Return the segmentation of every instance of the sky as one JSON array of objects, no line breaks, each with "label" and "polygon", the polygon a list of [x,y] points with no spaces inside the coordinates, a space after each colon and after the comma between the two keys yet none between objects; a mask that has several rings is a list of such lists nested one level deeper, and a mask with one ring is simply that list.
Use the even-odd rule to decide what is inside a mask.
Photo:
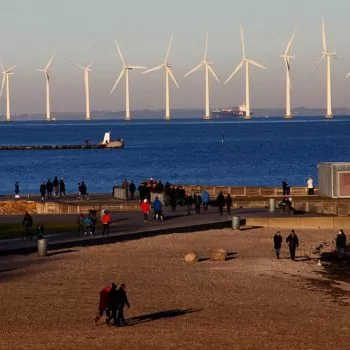
[{"label": "sky", "polygon": [[[292,63],[292,103],[294,107],[325,107],[325,62],[312,74],[322,51],[321,30],[321,16],[325,17],[328,48],[337,51],[339,59],[332,61],[333,107],[350,107],[350,79],[346,80],[345,76],[350,69],[349,21],[350,5],[349,0],[247,0],[243,1],[227,0],[131,0],[127,1],[109,0],[90,1],[82,0],[9,0],[0,2],[1,19],[0,60],[6,68],[16,64],[15,73],[10,78],[12,114],[45,112],[45,75],[35,70],[45,66],[51,55],[57,53],[50,73],[52,110],[58,112],[83,112],[85,107],[83,73],[67,60],[86,65],[93,62],[90,78],[92,110],[125,110],[125,86],[123,82],[118,86],[113,95],[109,93],[121,69],[121,64],[114,41],[118,41],[127,63],[151,67],[163,63],[170,35],[174,33],[173,45],[169,60],[181,88],[171,87],[171,108],[204,108],[204,71],[198,71],[184,79],[185,74],[202,60],[204,54],[205,32],[209,32],[208,58],[214,62],[213,68],[220,79],[220,84],[210,78],[210,107],[237,105],[244,101],[244,73],[242,69],[225,87],[224,82],[241,60],[240,23],[244,28],[247,56],[267,67],[267,71],[251,68],[251,106],[256,108],[283,107],[285,103],[285,74],[283,61],[280,57],[295,27],[298,31],[291,52],[297,56]],[[133,70],[130,74],[131,109],[164,109],[165,80],[163,71],[146,74]],[[5,95],[0,101],[0,114],[5,112]]]}]

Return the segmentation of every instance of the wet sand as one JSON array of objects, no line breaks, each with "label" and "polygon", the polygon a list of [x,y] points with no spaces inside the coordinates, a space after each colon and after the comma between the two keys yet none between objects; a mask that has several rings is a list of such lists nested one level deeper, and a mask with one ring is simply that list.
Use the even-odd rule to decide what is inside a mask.
[{"label": "wet sand", "polygon": [[[325,240],[332,240],[337,232],[325,230],[306,230],[298,233],[301,248],[297,251],[298,261],[292,262],[289,258],[287,248],[284,242],[281,260],[275,259],[272,242],[274,231],[265,229],[234,231],[228,229],[196,233],[161,236],[116,244],[53,252],[50,257],[39,258],[34,255],[2,257],[0,261],[0,290],[1,306],[0,329],[0,348],[13,349],[116,349],[290,349],[347,349],[350,339],[350,285],[349,281],[337,274],[335,282],[326,263],[317,267],[317,260],[308,260],[306,256],[312,247]],[[98,291],[111,282],[126,283],[131,308],[124,310],[130,325],[123,327],[107,327],[104,323],[96,327],[94,321],[98,304]],[[230,260],[223,262],[213,262],[209,260],[213,251],[220,248],[230,251]],[[201,256],[201,262],[191,265],[184,262],[185,253],[194,250]],[[284,240],[289,232],[282,230]]]}]

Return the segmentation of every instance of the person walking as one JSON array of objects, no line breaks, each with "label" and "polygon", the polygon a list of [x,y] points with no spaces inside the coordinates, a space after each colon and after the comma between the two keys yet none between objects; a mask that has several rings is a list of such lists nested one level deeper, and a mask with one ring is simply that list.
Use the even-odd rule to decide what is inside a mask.
[{"label": "person walking", "polygon": [[295,261],[295,258],[296,250],[299,246],[299,241],[297,235],[296,235],[294,230],[291,230],[291,234],[287,237],[286,242],[287,242],[289,246],[290,254],[292,260]]},{"label": "person walking", "polygon": [[128,200],[129,196],[128,197],[129,193],[129,184],[126,178],[125,178],[122,183],[122,188],[124,189],[126,198],[124,199]]},{"label": "person walking", "polygon": [[118,287],[113,283],[112,282],[112,287],[108,286],[102,289],[99,294],[100,295],[99,300],[98,314],[95,318],[95,325],[100,320],[103,315],[107,316],[106,317],[106,321],[107,323],[107,319],[110,317],[109,308],[109,301],[110,293],[112,290],[113,286]]},{"label": "person walking", "polygon": [[279,232],[278,230],[273,239],[274,243],[274,247],[277,259],[280,259],[280,252],[283,238],[282,240],[282,237],[280,231]]},{"label": "person walking", "polygon": [[54,191],[54,195],[56,198],[59,194],[59,181],[57,177],[58,176],[55,176],[53,182]]},{"label": "person walking", "polygon": [[217,197],[217,204],[219,211],[220,215],[223,215],[223,208],[225,205],[226,201],[224,196],[222,192],[221,191]]},{"label": "person walking", "polygon": [[47,196],[48,199],[52,199],[53,185],[53,184],[49,178],[46,184]]},{"label": "person walking", "polygon": [[232,203],[233,203],[232,198],[229,193],[228,193],[226,197],[226,206],[228,215],[231,215],[231,211]]},{"label": "person walking", "polygon": [[149,213],[151,209],[151,206],[147,199],[144,199],[142,203],[140,203],[140,206],[143,213],[144,222],[147,223],[149,219]]},{"label": "person walking", "polygon": [[130,308],[130,304],[127,297],[126,290],[126,286],[125,284],[121,284],[120,288],[118,289],[117,296],[117,314],[116,325],[121,327],[127,324],[126,323],[124,316],[124,308],[126,304],[128,308]]},{"label": "person walking", "polygon": [[31,215],[26,210],[24,217],[22,221],[22,223],[24,234],[24,238],[25,240],[30,237],[31,239],[32,237],[32,233],[33,219]]},{"label": "person walking", "polygon": [[130,184],[129,185],[129,190],[131,198],[131,200],[134,200],[134,195],[136,190],[136,186],[134,182],[134,180],[131,180]]},{"label": "person walking", "polygon": [[61,196],[65,196],[66,194],[65,183],[63,178],[60,178],[59,185],[59,195]]},{"label": "person walking", "polygon": [[108,303],[108,307],[109,315],[107,319],[106,320],[106,324],[109,325],[113,319],[115,326],[117,322],[117,314],[118,298],[118,294],[117,285],[114,283],[112,283],[112,285],[111,289],[109,293]]},{"label": "person walking", "polygon": [[164,218],[163,217],[162,207],[163,207],[162,203],[157,196],[152,204],[154,211],[154,221],[163,221]]},{"label": "person walking", "polygon": [[105,210],[103,215],[102,218],[103,230],[102,235],[105,235],[106,232],[109,236],[109,230],[111,221],[111,217],[108,211],[109,210]]},{"label": "person walking", "polygon": [[336,246],[338,254],[338,258],[341,259],[344,257],[346,248],[347,247],[346,242],[346,236],[343,230],[341,229],[340,229],[336,238]]},{"label": "person walking", "polygon": [[314,195],[314,190],[313,179],[310,175],[307,181],[307,191],[308,195]]},{"label": "person walking", "polygon": [[194,201],[193,199],[195,206],[195,210],[196,214],[200,214],[200,208],[202,203],[202,199],[199,193],[200,192],[196,192],[194,196]]},{"label": "person walking", "polygon": [[185,201],[185,204],[187,208],[187,215],[191,215],[192,206],[193,200],[192,196],[188,193],[186,193],[184,201]]},{"label": "person walking", "polygon": [[171,185],[169,189],[168,194],[170,201],[171,210],[172,212],[176,212],[177,200],[177,196],[175,188]]},{"label": "person walking", "polygon": [[209,194],[207,190],[205,190],[202,192],[202,196],[203,208],[204,212],[207,212],[208,210],[209,198]]},{"label": "person walking", "polygon": [[44,180],[40,185],[40,192],[42,201],[44,201],[46,193],[46,186]]}]

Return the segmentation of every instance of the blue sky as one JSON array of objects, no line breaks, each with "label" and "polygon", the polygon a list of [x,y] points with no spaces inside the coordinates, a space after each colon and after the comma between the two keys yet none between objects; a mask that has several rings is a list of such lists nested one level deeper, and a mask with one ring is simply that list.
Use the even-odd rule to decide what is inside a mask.
[{"label": "blue sky", "polygon": [[[244,79],[242,71],[226,87],[222,84],[239,62],[241,55],[239,25],[244,24],[247,56],[266,66],[269,70],[265,71],[253,68],[251,72],[251,107],[284,107],[284,64],[279,57],[295,27],[300,27],[291,51],[297,55],[293,63],[293,106],[323,107],[325,92],[325,63],[311,76],[321,50],[321,15],[325,16],[329,50],[337,50],[340,59],[333,61],[333,106],[350,106],[350,80],[344,80],[345,75],[350,69],[349,20],[350,2],[346,0],[293,0],[248,0],[244,1],[222,0],[211,1],[193,0],[137,0],[131,1],[103,0],[90,2],[81,0],[12,0],[0,3],[1,22],[0,59],[6,66],[17,65],[15,75],[11,76],[11,103],[13,113],[44,113],[44,76],[34,70],[44,66],[53,52],[58,52],[52,67],[51,79],[52,95],[52,107],[54,111],[75,112],[84,110],[83,73],[66,61],[65,57],[82,64],[94,63],[91,75],[91,106],[93,110],[124,110],[124,84],[118,87],[114,95],[110,96],[109,92],[119,72],[121,65],[114,43],[117,38],[127,62],[150,67],[162,63],[170,35],[174,32],[173,48],[170,57],[174,74],[180,83],[180,89],[172,89],[171,102],[172,108],[194,108],[204,106],[204,72],[199,71],[186,78],[182,76],[203,58],[205,31],[209,31],[209,58],[214,61],[214,69],[220,79],[220,84],[211,79],[211,107],[243,103],[244,99]],[[140,72],[130,72],[131,108],[164,108],[164,77],[161,71],[143,76]],[[0,113],[5,113],[4,98],[0,102]]]}]

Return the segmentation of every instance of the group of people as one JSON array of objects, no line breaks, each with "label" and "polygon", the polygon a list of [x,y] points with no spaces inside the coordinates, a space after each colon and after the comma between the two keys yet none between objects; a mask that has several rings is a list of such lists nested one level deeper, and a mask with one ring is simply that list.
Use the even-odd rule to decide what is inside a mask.
[{"label": "group of people", "polygon": [[[309,176],[306,182],[307,194],[310,195],[314,195],[314,181],[312,177],[310,176]],[[290,186],[286,180],[282,181],[282,186],[283,196],[289,196],[290,194]]]},{"label": "group of people", "polygon": [[[286,243],[288,244],[291,260],[295,261],[296,255],[296,251],[299,246],[299,240],[294,230],[291,230],[291,232],[286,239]],[[345,252],[347,245],[346,241],[347,241],[344,231],[340,229],[337,235],[336,240],[336,247],[339,260],[344,258]],[[273,238],[274,246],[275,251],[277,259],[280,259],[280,254],[282,246],[283,240],[282,236],[280,231],[278,231]]]},{"label": "group of people", "polygon": [[22,221],[23,233],[23,238],[24,240],[31,239],[35,236],[39,239],[43,238],[44,230],[44,226],[40,224],[38,225],[37,226],[35,230],[33,230],[33,223],[34,225],[33,217],[28,213],[30,212],[26,211]]},{"label": "group of people", "polygon": [[130,304],[127,297],[125,284],[121,284],[120,288],[118,289],[116,284],[112,283],[111,287],[106,287],[101,290],[100,293],[98,312],[98,314],[95,318],[95,325],[105,314],[106,318],[105,321],[107,325],[111,325],[113,320],[114,325],[121,327],[126,325],[124,314],[124,309],[125,305],[130,309]]},{"label": "group of people", "polygon": [[[82,234],[85,236],[88,235],[92,236],[95,235],[96,228],[98,219],[97,216],[97,211],[95,210],[90,210],[88,214],[80,214],[78,218],[78,231],[79,235]],[[102,235],[106,235],[105,234],[109,235],[110,232],[111,216],[108,210],[105,210],[101,218],[101,222],[103,226]]]},{"label": "group of people", "polygon": [[45,198],[50,199],[52,199],[52,196],[56,197],[65,196],[66,194],[66,189],[64,179],[62,178],[61,177],[59,181],[57,176],[55,176],[53,181],[52,182],[50,178],[46,183],[45,181],[41,182],[40,187],[40,191],[41,199],[45,201]]},{"label": "group of people", "polygon": [[154,211],[153,220],[157,222],[158,221],[162,221],[164,220],[163,207],[163,203],[158,199],[160,198],[156,197],[152,204],[148,199],[144,199],[140,204],[140,208],[141,208],[143,214],[143,218],[145,223],[149,221],[149,215],[152,207]]}]

